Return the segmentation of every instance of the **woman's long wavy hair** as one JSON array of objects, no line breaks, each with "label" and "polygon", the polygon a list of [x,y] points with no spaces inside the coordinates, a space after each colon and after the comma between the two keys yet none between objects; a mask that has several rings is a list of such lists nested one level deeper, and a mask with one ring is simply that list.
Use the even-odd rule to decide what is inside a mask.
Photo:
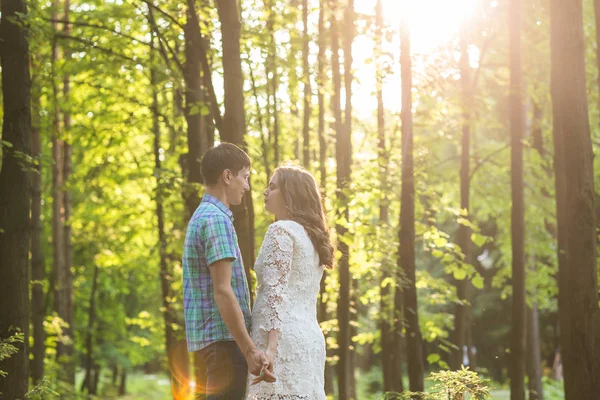
[{"label": "woman's long wavy hair", "polygon": [[329,229],[321,198],[317,184],[312,174],[303,168],[296,166],[284,165],[276,169],[275,173],[279,179],[277,183],[281,191],[286,209],[289,213],[290,219],[298,223],[304,227],[310,238],[320,258],[320,263],[327,268],[332,268],[334,265],[334,247],[331,242],[329,233]]}]

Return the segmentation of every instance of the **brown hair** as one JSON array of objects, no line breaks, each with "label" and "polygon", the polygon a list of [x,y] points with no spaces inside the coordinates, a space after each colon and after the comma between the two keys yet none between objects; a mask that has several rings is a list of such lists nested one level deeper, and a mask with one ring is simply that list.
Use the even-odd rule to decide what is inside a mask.
[{"label": "brown hair", "polygon": [[251,161],[247,153],[234,144],[223,142],[207,151],[204,156],[201,162],[201,173],[205,184],[209,186],[217,184],[220,177],[224,170],[229,169],[235,177],[245,167],[251,168]]},{"label": "brown hair", "polygon": [[317,184],[312,174],[303,168],[297,166],[285,165],[277,168],[275,172],[278,178],[278,185],[281,191],[286,209],[289,213],[290,219],[298,223],[304,227],[310,238],[319,256],[321,265],[331,269],[334,264],[334,249],[329,236],[329,229],[321,198]]}]

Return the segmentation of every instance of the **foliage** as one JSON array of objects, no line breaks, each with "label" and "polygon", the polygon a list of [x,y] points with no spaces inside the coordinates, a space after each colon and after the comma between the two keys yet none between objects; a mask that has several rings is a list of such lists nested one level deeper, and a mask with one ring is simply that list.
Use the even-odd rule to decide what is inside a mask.
[{"label": "foliage", "polygon": [[429,379],[437,383],[426,393],[413,393],[409,392],[399,393],[386,393],[383,400],[399,400],[412,399],[435,400],[480,400],[491,399],[487,380],[482,378],[475,372],[463,366],[459,371],[448,371],[432,372]]}]

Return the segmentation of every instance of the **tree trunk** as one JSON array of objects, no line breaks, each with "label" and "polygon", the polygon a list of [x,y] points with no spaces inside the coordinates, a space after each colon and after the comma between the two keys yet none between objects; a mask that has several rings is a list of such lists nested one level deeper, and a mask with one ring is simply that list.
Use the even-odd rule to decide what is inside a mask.
[{"label": "tree trunk", "polygon": [[[274,16],[273,0],[269,0],[265,3],[268,16],[266,25],[269,36],[269,42],[266,65],[267,75],[267,93],[270,89],[270,96],[272,96],[272,101],[269,101],[272,107],[272,132],[270,132],[270,137],[273,141],[274,163],[275,168],[279,165],[280,154],[279,139],[279,124],[278,101],[278,93],[279,84],[278,79],[276,45],[274,27]],[[269,78],[269,73],[273,75]]]},{"label": "tree trunk", "polygon": [[[471,105],[469,63],[469,58],[467,50],[467,36],[466,27],[462,26],[460,36],[460,46],[461,50],[460,65],[460,79],[462,103],[462,143],[460,176],[461,210],[466,212],[466,217],[470,218],[469,212],[470,204],[470,175]],[[467,343],[466,337],[468,330],[467,324],[471,310],[470,299],[470,282],[466,278],[455,282],[458,298],[460,303],[456,305],[455,314],[455,325],[453,333],[453,342],[456,347],[453,351],[451,365],[453,369],[458,370],[462,364],[463,350]],[[457,243],[460,247],[466,263],[470,262],[470,228],[464,224],[458,224]]]},{"label": "tree trunk", "polygon": [[[63,297],[64,304],[65,320],[68,325],[65,330],[66,335],[69,339],[65,347],[65,354],[68,358],[65,367],[65,381],[69,382],[71,385],[75,385],[75,360],[73,360],[74,350],[74,325],[73,280],[71,269],[72,263],[72,242],[71,227],[72,199],[68,183],[72,170],[72,148],[70,144],[71,116],[68,105],[63,111],[62,115],[63,119],[63,131],[65,138],[63,141],[63,174],[62,172],[63,186],[62,190],[64,213],[63,225],[64,261],[64,275],[65,279]],[[70,86],[70,77],[68,73],[64,73],[63,78],[63,102],[69,104]],[[68,22],[70,11],[70,0],[65,0],[64,5],[64,20]],[[64,24],[63,33],[69,37],[71,33],[70,24]],[[70,59],[70,51],[64,49],[65,59]]]},{"label": "tree trunk", "polygon": [[[52,76],[53,102],[54,107],[52,141],[53,166],[52,171],[52,196],[53,200],[52,223],[53,267],[54,309],[63,321],[67,323],[66,285],[67,281],[65,265],[64,216],[64,199],[62,189],[64,184],[63,173],[64,175],[63,158],[64,148],[62,140],[59,101],[59,89],[56,77],[56,63],[59,57],[59,50],[55,39],[52,48]],[[60,333],[57,341],[56,356],[59,363],[64,366],[60,370],[61,379],[65,379],[65,364],[66,348],[64,338],[67,334],[67,329],[63,328],[62,333]],[[59,5],[58,0],[54,0],[53,20],[57,19],[56,11]],[[54,30],[58,32],[57,23],[53,22]]]},{"label": "tree trunk", "polygon": [[[352,156],[352,148],[351,144],[352,132],[352,85],[353,79],[352,66],[353,60],[352,49],[355,33],[355,23],[354,0],[349,0],[344,12],[343,46],[344,62],[344,74],[345,96],[344,123],[343,128],[345,132],[341,149],[343,166],[338,165],[338,170],[341,169],[342,177],[341,181],[343,190],[347,191],[350,188]],[[356,324],[350,324],[350,336],[348,344],[350,346],[348,363],[349,371],[349,395],[351,399],[356,399],[355,358],[356,353],[354,345],[351,338],[356,335]],[[358,322],[358,280],[350,278],[350,321]],[[349,217],[349,196],[347,196],[342,204],[345,206],[345,220],[348,221]],[[349,274],[349,249],[347,249],[348,255],[345,261]],[[346,236],[350,233],[346,230],[345,234]]]},{"label": "tree trunk", "polygon": [[86,389],[88,393],[92,393],[93,381],[93,376],[92,378],[94,364],[93,349],[93,336],[95,320],[95,301],[99,271],[98,265],[94,265],[94,273],[92,283],[92,288],[90,296],[90,302],[88,314],[88,323],[86,337],[86,358],[84,379],[81,388],[81,393]]},{"label": "tree trunk", "polygon": [[201,58],[200,51],[202,38],[194,1],[187,0],[186,23],[184,27],[185,45],[185,52],[186,58],[184,68],[185,90],[186,105],[184,111],[187,124],[187,130],[188,150],[185,167],[188,186],[184,191],[187,212],[189,220],[200,202],[199,187],[202,182],[201,171],[201,157],[208,148],[205,119],[201,111],[205,102],[201,79]]},{"label": "tree trunk", "polygon": [[119,396],[125,396],[126,394],[126,381],[127,373],[124,367],[121,372],[120,380],[119,391],[118,392]]},{"label": "tree trunk", "polygon": [[[337,186],[336,195],[339,201],[339,207],[336,211],[338,219],[348,219],[348,212],[347,185],[350,173],[349,165],[350,141],[346,136],[346,131],[343,125],[341,109],[341,78],[339,56],[339,40],[337,15],[338,11],[337,4],[332,0],[329,7],[331,11],[330,31],[332,44],[332,74],[334,91],[332,101],[332,105],[335,122],[336,143],[337,179]],[[339,400],[349,400],[350,388],[349,365],[350,347],[350,285],[349,262],[349,249],[344,237],[347,231],[344,225],[337,223],[335,228],[338,239],[338,250],[342,253],[338,262],[339,274],[339,289],[337,313],[339,329],[338,336],[339,358],[337,367],[338,389]]]},{"label": "tree trunk", "polygon": [[542,374],[542,370],[540,350],[539,320],[537,304],[534,303],[532,307],[528,307],[527,314],[527,329],[528,377],[529,400],[543,400]]},{"label": "tree trunk", "polygon": [[31,120],[30,93],[31,87],[26,22],[20,19],[27,17],[27,8],[24,0],[0,0],[0,7],[2,14],[0,25],[0,64],[2,77],[3,110],[2,143],[7,142],[8,146],[2,146],[2,163],[0,171],[0,340],[13,336],[16,328],[24,334],[24,343],[17,344],[18,352],[0,363],[0,369],[9,373],[8,377],[0,379],[0,392],[8,399],[24,398],[28,388],[29,281],[28,272],[30,194],[30,184],[27,169],[31,166],[23,164],[23,155],[30,155]]},{"label": "tree trunk", "polygon": [[320,0],[319,16],[318,23],[318,43],[319,49],[317,62],[318,66],[317,76],[318,94],[318,126],[319,148],[319,162],[320,184],[323,197],[326,197],[326,190],[327,172],[326,168],[327,146],[327,142],[325,132],[325,103],[324,94],[326,90],[326,77],[325,70],[327,66],[326,54],[326,47],[325,10],[326,4],[326,0]]},{"label": "tree trunk", "polygon": [[512,197],[511,218],[512,262],[512,309],[510,359],[510,378],[511,400],[525,400],[526,336],[526,321],[525,224],[524,186],[523,181],[523,150],[524,114],[522,97],[523,85],[521,54],[521,0],[510,0],[509,5],[509,22],[510,72],[511,70],[509,99],[510,105],[511,156],[511,193]]},{"label": "tree trunk", "polygon": [[[384,392],[396,391],[401,393],[402,389],[401,371],[396,370],[395,365],[401,366],[400,359],[400,354],[395,352],[393,326],[393,303],[391,277],[391,272],[386,262],[387,257],[383,256],[381,268],[380,297],[380,308],[381,354]],[[375,42],[376,68],[377,118],[378,140],[378,160],[380,185],[382,189],[382,195],[379,208],[379,222],[383,235],[389,223],[389,201],[387,197],[387,179],[389,158],[387,155],[385,129],[385,121],[383,97],[384,64],[382,60],[383,30],[384,26],[383,19],[383,9],[382,0],[377,0],[376,7],[376,38]],[[401,375],[396,375],[399,371]]]},{"label": "tree trunk", "polygon": [[303,125],[303,165],[307,168],[309,168],[310,160],[310,127],[311,105],[311,89],[309,63],[309,48],[310,38],[308,32],[308,0],[302,0],[303,41],[303,48],[302,52],[303,64],[303,74],[302,78],[304,87]]},{"label": "tree trunk", "polygon": [[[400,37],[401,49],[400,53],[402,92],[402,109],[401,113],[402,127],[402,175],[401,200],[398,267],[403,270],[407,280],[407,284],[403,291],[396,290],[396,299],[403,294],[403,301],[409,382],[410,391],[419,392],[424,390],[424,370],[422,350],[422,340],[419,324],[416,283],[415,260],[415,196],[413,163],[412,98],[411,92],[412,86],[412,79],[410,45],[410,37],[408,28],[404,22],[400,28]],[[396,326],[397,338],[400,333]],[[395,303],[401,303],[399,299]]]},{"label": "tree trunk", "polygon": [[598,305],[596,253],[596,230],[593,156],[588,115],[585,74],[582,2],[563,2],[559,0],[551,0],[550,13],[551,21],[551,90],[553,109],[553,133],[555,153],[555,171],[557,203],[559,273],[559,309],[561,354],[564,368],[565,393],[567,400],[594,398],[600,391],[600,311]]},{"label": "tree trunk", "polygon": [[[243,76],[241,66],[240,43],[241,26],[237,0],[217,0],[219,18],[222,27],[228,27],[222,30],[225,112],[221,139],[246,149],[245,136],[245,115],[243,93]],[[238,235],[240,248],[249,284],[251,280],[250,270],[254,263],[254,235],[253,229],[254,219],[252,197],[249,193],[245,197],[241,206],[232,207],[235,228]]]},{"label": "tree trunk", "polygon": [[263,161],[265,168],[265,174],[266,176],[265,185],[268,186],[270,181],[271,173],[268,154],[269,147],[265,132],[265,128],[263,124],[263,120],[259,101],[259,97],[255,79],[252,66],[249,65],[250,76],[252,85],[252,90],[256,105],[257,120],[258,122],[261,139]]},{"label": "tree trunk", "polygon": [[[44,375],[45,333],[43,325],[45,316],[43,282],[45,278],[45,260],[43,252],[42,233],[43,229],[41,220],[42,212],[42,158],[40,113],[41,107],[40,101],[41,85],[38,81],[39,77],[36,73],[32,80],[32,95],[31,99],[32,113],[31,147],[32,157],[36,161],[35,170],[31,175],[32,188],[31,193],[32,198],[31,221],[32,234],[31,239],[31,313],[33,333],[33,343],[31,369],[32,382],[35,386],[41,381]],[[38,66],[37,60],[32,60],[35,70]]]}]

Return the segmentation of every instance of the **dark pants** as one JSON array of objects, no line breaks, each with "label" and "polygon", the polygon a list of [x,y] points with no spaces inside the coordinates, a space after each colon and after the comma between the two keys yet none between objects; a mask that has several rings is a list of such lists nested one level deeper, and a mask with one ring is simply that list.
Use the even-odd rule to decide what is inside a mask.
[{"label": "dark pants", "polygon": [[216,342],[201,350],[195,356],[196,395],[196,399],[201,400],[244,400],[246,390],[248,371],[246,361],[241,351],[235,342],[231,341],[224,342]]}]

